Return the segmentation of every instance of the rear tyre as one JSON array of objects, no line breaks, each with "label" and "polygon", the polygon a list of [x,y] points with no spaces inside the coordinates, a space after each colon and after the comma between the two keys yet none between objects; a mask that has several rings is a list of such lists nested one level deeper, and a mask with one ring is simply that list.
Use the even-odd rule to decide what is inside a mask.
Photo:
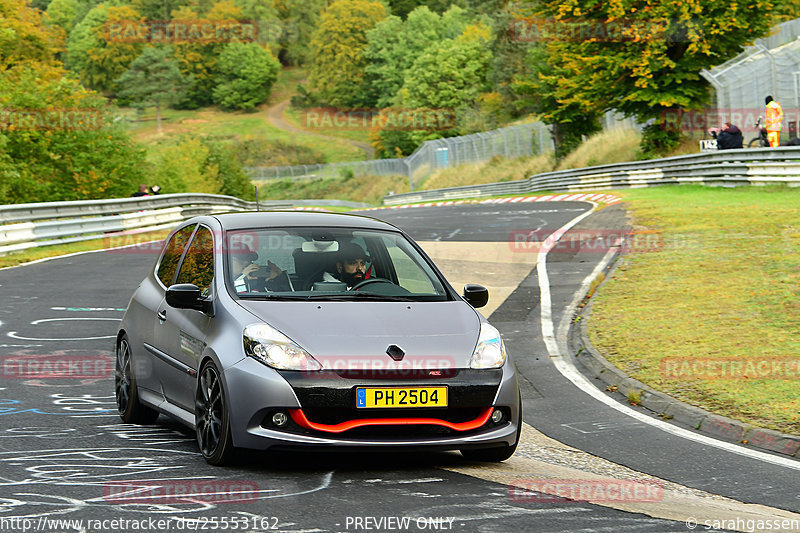
[{"label": "rear tyre", "polygon": [[518,412],[518,427],[515,442],[511,445],[506,445],[499,447],[480,449],[465,449],[459,451],[465,459],[484,462],[501,462],[510,458],[516,451],[521,436],[522,420],[522,402],[520,396]]},{"label": "rear tyre", "polygon": [[138,390],[133,372],[133,366],[130,347],[127,337],[123,335],[118,344],[115,371],[115,396],[119,414],[124,422],[135,424],[153,424],[159,416],[158,412],[140,403],[138,396]]},{"label": "rear tyre", "polygon": [[222,380],[219,372],[213,362],[208,361],[202,367],[198,381],[195,405],[195,419],[196,433],[199,447],[204,458],[209,464],[221,466],[230,463],[235,449],[232,442],[228,407],[226,403]]}]

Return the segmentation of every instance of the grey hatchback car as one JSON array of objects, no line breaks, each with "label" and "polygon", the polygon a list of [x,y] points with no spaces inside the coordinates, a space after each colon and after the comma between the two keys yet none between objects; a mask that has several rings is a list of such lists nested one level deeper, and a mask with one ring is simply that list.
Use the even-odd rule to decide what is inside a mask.
[{"label": "grey hatchback car", "polygon": [[455,292],[421,248],[399,228],[365,216],[310,212],[259,212],[196,217],[181,224],[170,234],[153,268],[133,294],[116,338],[115,396],[121,418],[128,423],[151,424],[163,413],[194,429],[202,455],[210,464],[226,464],[237,448],[269,450],[459,450],[467,459],[502,462],[514,453],[521,433],[522,407],[516,373],[498,331],[474,309],[487,303],[488,291],[479,285],[467,285],[462,296]]}]

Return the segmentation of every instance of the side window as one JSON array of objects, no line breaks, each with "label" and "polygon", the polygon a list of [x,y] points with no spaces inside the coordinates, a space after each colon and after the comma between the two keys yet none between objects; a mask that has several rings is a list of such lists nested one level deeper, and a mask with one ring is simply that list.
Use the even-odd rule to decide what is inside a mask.
[{"label": "side window", "polygon": [[214,250],[212,232],[207,228],[200,225],[185,255],[176,283],[190,283],[195,285],[201,289],[201,293],[205,298],[209,294],[214,275]]},{"label": "side window", "polygon": [[182,253],[196,225],[189,225],[174,234],[167,244],[158,268],[157,275],[161,282],[167,287],[171,285]]}]

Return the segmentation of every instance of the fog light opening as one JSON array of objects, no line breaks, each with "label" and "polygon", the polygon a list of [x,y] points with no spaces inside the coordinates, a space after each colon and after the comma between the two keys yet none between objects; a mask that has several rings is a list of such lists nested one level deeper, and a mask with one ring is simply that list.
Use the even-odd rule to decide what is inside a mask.
[{"label": "fog light opening", "polygon": [[275,412],[272,417],[272,422],[275,426],[282,427],[286,426],[288,424],[289,418],[287,414],[283,412]]},{"label": "fog light opening", "polygon": [[491,419],[495,424],[499,424],[503,422],[504,418],[503,412],[499,409],[495,409],[491,415]]}]

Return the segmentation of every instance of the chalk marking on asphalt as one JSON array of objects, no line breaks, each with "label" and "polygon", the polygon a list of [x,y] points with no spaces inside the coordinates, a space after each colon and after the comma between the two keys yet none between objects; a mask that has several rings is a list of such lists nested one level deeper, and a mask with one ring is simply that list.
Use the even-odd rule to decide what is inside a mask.
[{"label": "chalk marking on asphalt", "polygon": [[[93,340],[115,338],[115,335],[105,336],[87,337],[65,338],[41,338],[25,337],[18,335],[16,331],[12,331],[7,333],[9,337],[21,340],[40,341],[63,341],[86,340]],[[84,320],[96,320],[119,321],[122,319],[116,318],[92,317],[66,317],[62,318],[55,318],[35,320],[30,323],[32,325],[38,325],[42,323],[55,321]]]},{"label": "chalk marking on asphalt", "polygon": [[619,412],[676,436],[714,447],[749,458],[800,471],[800,461],[749,449],[694,432],[651,417],[643,413],[634,410],[606,395],[586,379],[584,375],[577,370],[571,360],[567,356],[566,337],[569,324],[569,318],[588,287],[610,260],[615,251],[609,250],[592,272],[585,279],[565,312],[564,317],[559,325],[559,341],[554,334],[550,285],[546,264],[547,254],[554,243],[569,229],[598,208],[593,202],[593,209],[573,219],[547,239],[547,243],[540,252],[537,267],[540,291],[541,326],[543,338],[549,354],[557,370],[577,387],[594,398]]}]

